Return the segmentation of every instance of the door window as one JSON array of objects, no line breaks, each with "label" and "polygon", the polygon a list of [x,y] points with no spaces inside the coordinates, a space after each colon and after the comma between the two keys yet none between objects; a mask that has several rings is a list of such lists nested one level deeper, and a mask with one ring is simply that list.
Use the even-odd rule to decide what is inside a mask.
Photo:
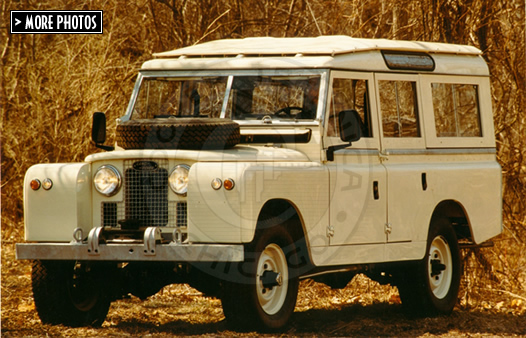
[{"label": "door window", "polygon": [[378,81],[379,89],[380,107],[382,115],[383,137],[421,137],[420,133],[417,102],[416,97],[416,82],[408,81]]},{"label": "door window", "polygon": [[334,137],[339,137],[338,117],[338,113],[344,110],[357,110],[363,124],[362,133],[362,137],[372,137],[371,119],[368,104],[367,80],[360,79],[360,80],[345,78],[335,78],[332,83],[332,93],[329,111],[327,135]]}]

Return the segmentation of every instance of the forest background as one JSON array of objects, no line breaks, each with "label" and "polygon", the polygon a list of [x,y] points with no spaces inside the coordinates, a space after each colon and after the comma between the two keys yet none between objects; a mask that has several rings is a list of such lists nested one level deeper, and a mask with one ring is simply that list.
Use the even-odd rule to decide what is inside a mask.
[{"label": "forest background", "polygon": [[[524,316],[526,309],[526,180],[526,101],[525,1],[521,0],[198,0],[143,0],[133,1],[105,0],[75,1],[71,0],[21,1],[5,0],[0,3],[0,66],[1,158],[2,314],[3,320],[10,307],[12,282],[7,278],[23,269],[27,275],[27,264],[14,261],[13,244],[23,241],[23,178],[27,169],[35,163],[72,162],[82,161],[88,154],[98,151],[90,142],[91,118],[94,112],[103,110],[111,121],[124,114],[140,65],[154,53],[221,38],[241,38],[254,36],[297,37],[341,34],[363,38],[382,38],[468,44],[481,49],[490,69],[497,155],[503,174],[503,209],[504,233],[494,240],[495,246],[465,254],[464,305],[498,308]],[[9,34],[9,10],[104,10],[104,35]],[[112,121],[107,128],[114,131],[115,125]]]}]

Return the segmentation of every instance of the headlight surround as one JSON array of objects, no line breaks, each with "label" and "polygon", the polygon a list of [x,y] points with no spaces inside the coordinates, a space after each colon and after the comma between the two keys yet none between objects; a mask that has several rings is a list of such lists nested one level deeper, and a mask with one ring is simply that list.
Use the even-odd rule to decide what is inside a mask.
[{"label": "headlight surround", "polygon": [[190,166],[183,164],[178,164],[172,171],[169,176],[168,180],[170,188],[178,195],[186,196],[187,192],[188,184],[188,178]]},{"label": "headlight surround", "polygon": [[101,194],[109,197],[115,195],[119,190],[121,186],[121,176],[118,170],[114,167],[110,165],[104,165],[97,169],[93,178],[94,187]]}]

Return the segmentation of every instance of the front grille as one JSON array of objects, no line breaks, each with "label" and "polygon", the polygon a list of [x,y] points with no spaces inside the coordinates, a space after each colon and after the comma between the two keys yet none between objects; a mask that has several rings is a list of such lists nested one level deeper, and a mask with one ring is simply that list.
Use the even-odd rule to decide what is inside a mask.
[{"label": "front grille", "polygon": [[[151,226],[166,226],[168,222],[168,174],[167,170],[158,166],[154,169],[141,169],[137,169],[133,166],[130,168],[125,169],[124,187],[125,191],[125,219],[140,221],[141,224]],[[148,161],[154,163],[156,162]]]},{"label": "front grille", "polygon": [[187,225],[187,203],[185,202],[179,202],[181,203],[177,203],[176,208],[177,226],[180,227],[186,227]]},{"label": "front grille", "polygon": [[122,201],[118,202],[103,202],[101,206],[103,226],[117,227],[122,220],[143,226],[176,227],[187,227],[187,203],[184,201],[168,201],[168,160],[165,159],[157,160],[126,160],[124,163],[124,180],[123,185],[124,197]]},{"label": "front grille", "polygon": [[117,216],[118,212],[118,203],[112,202],[103,202],[102,205],[102,223],[105,227],[106,226],[116,227],[118,223],[117,224],[118,218]]}]

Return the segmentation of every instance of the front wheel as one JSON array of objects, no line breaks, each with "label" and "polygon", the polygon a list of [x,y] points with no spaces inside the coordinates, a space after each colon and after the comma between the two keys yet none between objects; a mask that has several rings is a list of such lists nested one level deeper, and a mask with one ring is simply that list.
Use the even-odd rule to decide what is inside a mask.
[{"label": "front wheel", "polygon": [[461,270],[459,248],[456,235],[450,223],[447,219],[440,218],[433,221],[428,235],[426,255],[415,267],[405,271],[399,282],[398,287],[403,304],[411,313],[429,315],[450,314],[457,302],[461,276]]},{"label": "front wheel", "polygon": [[[32,283],[35,305],[41,321],[45,324],[62,324],[68,326],[99,326],[103,323],[108,312],[111,301],[111,293],[107,283],[111,282],[111,270],[101,265],[90,265],[86,263],[65,261],[34,261],[32,268]],[[102,281],[106,277],[106,284]]]},{"label": "front wheel", "polygon": [[237,268],[237,277],[231,276],[231,280],[223,282],[223,290],[221,299],[225,316],[231,326],[238,328],[246,328],[261,327],[269,329],[278,329],[285,325],[293,312],[295,307],[299,282],[292,268],[297,264],[296,247],[289,233],[282,226],[276,226],[256,234],[257,237],[254,244],[247,247],[245,251],[245,261]]}]

